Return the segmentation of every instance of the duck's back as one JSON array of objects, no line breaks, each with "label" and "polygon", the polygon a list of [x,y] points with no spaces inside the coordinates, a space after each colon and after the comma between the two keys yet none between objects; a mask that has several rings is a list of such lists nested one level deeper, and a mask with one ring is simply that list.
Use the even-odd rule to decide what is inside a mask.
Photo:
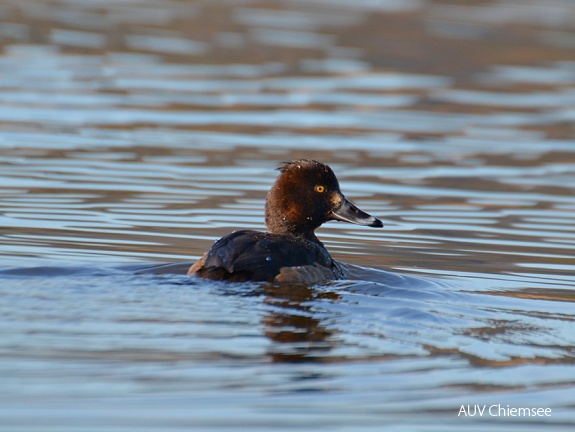
[{"label": "duck's back", "polygon": [[211,249],[197,262],[189,269],[189,274],[196,274],[201,277],[217,280],[248,281],[263,281],[285,283],[311,283],[323,280],[342,278],[342,271],[322,245],[304,238],[290,235],[273,234],[247,230],[233,232],[217,241]]}]

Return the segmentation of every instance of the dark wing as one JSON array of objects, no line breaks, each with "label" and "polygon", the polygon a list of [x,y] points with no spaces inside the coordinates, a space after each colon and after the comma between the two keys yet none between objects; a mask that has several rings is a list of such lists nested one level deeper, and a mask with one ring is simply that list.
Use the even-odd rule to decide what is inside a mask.
[{"label": "dark wing", "polygon": [[[271,234],[247,230],[234,232],[217,241],[208,253],[192,266],[190,272],[209,279],[241,281],[266,281],[273,282],[275,278],[284,268],[314,266],[322,269],[321,273],[332,272],[335,264],[325,249],[313,242],[303,239],[287,235]],[[338,277],[336,273],[329,278]],[[290,281],[294,278],[290,277]]]}]

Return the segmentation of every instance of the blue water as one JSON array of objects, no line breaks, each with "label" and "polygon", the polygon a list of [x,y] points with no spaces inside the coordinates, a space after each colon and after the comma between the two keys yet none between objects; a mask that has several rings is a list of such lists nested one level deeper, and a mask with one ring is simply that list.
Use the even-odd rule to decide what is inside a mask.
[{"label": "blue water", "polygon": [[475,274],[456,277],[423,277],[347,266],[353,279],[312,287],[279,287],[255,284],[230,284],[192,279],[178,273],[182,265],[164,267],[135,265],[119,267],[42,267],[5,270],[0,273],[3,325],[11,331],[2,337],[1,361],[3,402],[0,412],[5,430],[75,430],[143,430],[200,428],[284,430],[314,427],[326,430],[374,430],[390,423],[393,429],[442,430],[462,427],[457,414],[462,404],[495,404],[552,408],[550,419],[506,418],[474,419],[473,429],[564,427],[573,422],[571,383],[575,377],[573,362],[572,302],[567,301],[509,296],[514,292],[544,290],[554,293],[570,292],[567,285],[515,277],[482,279]]},{"label": "blue water", "polygon": [[[138,0],[131,3],[32,0],[2,4],[0,72],[0,431],[320,430],[331,431],[571,431],[575,425],[575,289],[575,167],[573,6],[568,2],[529,1],[520,7],[508,0],[483,5],[443,3],[438,0],[402,1],[173,2],[161,3]],[[385,222],[383,230],[329,222],[316,234],[347,271],[347,279],[306,287],[219,283],[186,277],[187,268],[220,237],[236,229],[264,230],[263,205],[280,162],[303,157],[317,159],[332,166],[348,199]],[[549,408],[549,416],[503,416],[508,408]],[[465,413],[486,406],[485,415]]]}]

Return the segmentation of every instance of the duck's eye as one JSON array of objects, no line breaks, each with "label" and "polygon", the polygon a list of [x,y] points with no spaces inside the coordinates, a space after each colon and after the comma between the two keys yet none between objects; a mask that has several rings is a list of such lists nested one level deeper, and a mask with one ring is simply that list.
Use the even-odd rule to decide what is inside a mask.
[{"label": "duck's eye", "polygon": [[316,192],[320,193],[324,193],[326,189],[325,188],[323,185],[316,185],[314,189],[315,189]]}]

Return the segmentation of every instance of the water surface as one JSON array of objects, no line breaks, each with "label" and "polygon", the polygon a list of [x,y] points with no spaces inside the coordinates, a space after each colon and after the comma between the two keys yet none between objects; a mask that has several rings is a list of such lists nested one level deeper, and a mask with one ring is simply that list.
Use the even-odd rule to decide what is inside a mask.
[{"label": "water surface", "polygon": [[[574,312],[575,256],[575,43],[572,24],[575,12],[570,2],[531,1],[517,8],[515,2],[368,1],[198,2],[101,2],[32,0],[4,2],[0,27],[0,322],[0,429],[14,431],[139,430],[414,430],[445,431],[469,428],[479,431],[572,430],[575,423]],[[263,204],[279,161],[310,157],[332,165],[348,198],[385,222],[382,230],[330,222],[317,235],[348,271],[348,279],[306,288],[217,283],[187,278],[185,269],[220,237],[238,228],[264,230]],[[551,417],[458,416],[462,405],[552,408]]]}]

